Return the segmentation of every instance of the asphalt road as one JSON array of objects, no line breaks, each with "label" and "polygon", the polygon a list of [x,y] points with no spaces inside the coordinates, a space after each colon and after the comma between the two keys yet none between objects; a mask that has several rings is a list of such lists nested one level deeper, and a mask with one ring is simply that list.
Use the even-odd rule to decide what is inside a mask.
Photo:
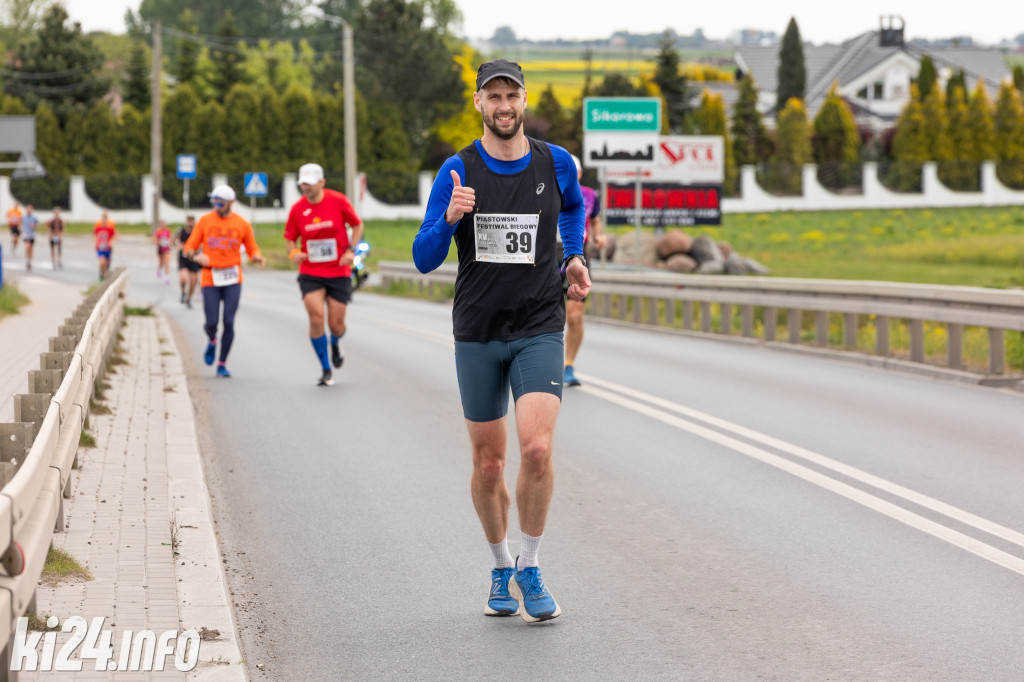
[{"label": "asphalt road", "polygon": [[[470,458],[454,372],[449,306],[359,293],[350,308],[345,362],[333,387],[321,389],[294,274],[247,269],[228,381],[202,364],[202,312],[179,305],[176,288],[157,282],[151,245],[124,240],[114,257],[132,269],[131,302],[159,306],[174,322],[196,404],[220,536],[250,674],[254,680],[556,679],[773,679],[1024,680],[1024,504],[1024,394],[908,376],[842,362],[720,342],[590,324],[577,366],[585,385],[565,394],[555,438],[556,492],[540,557],[546,582],[564,610],[561,618],[539,625],[481,615],[489,584],[489,553],[469,498]],[[513,490],[519,451],[511,439],[507,477]],[[514,506],[510,550],[519,547]]]}]

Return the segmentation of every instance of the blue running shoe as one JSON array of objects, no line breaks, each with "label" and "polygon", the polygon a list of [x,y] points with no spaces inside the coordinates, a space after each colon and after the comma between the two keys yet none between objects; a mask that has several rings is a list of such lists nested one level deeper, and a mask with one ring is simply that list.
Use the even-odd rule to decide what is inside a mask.
[{"label": "blue running shoe", "polygon": [[574,373],[574,369],[572,365],[566,365],[564,370],[563,383],[567,386],[580,386],[581,382],[576,377]]},{"label": "blue running shoe", "polygon": [[212,339],[209,343],[204,355],[204,360],[206,365],[213,365],[215,360],[216,346],[216,341]]},{"label": "blue running shoe", "polygon": [[521,605],[520,615],[527,622],[535,622],[553,619],[561,614],[560,608],[544,584],[538,567],[526,567],[515,572],[514,578],[509,584],[509,592]]},{"label": "blue running shoe", "polygon": [[516,615],[519,610],[519,602],[509,594],[509,584],[515,572],[513,567],[498,569],[492,569],[492,583],[489,598],[484,613],[490,616],[509,616]]},{"label": "blue running shoe", "polygon": [[225,365],[221,364],[217,366],[216,373],[218,377],[231,378],[231,373],[227,369]]}]

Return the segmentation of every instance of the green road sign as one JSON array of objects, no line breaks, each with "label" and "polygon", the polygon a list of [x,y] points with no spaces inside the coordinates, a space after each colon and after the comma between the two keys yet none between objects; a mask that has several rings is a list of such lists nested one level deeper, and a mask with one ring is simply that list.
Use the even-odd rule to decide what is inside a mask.
[{"label": "green road sign", "polygon": [[659,133],[661,128],[661,98],[585,98],[583,128],[584,132],[634,132]]}]

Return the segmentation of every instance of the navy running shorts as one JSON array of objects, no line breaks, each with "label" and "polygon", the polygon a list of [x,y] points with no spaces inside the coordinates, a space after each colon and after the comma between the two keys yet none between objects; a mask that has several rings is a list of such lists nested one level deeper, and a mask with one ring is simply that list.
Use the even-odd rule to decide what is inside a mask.
[{"label": "navy running shorts", "polygon": [[351,301],[353,288],[351,277],[317,277],[299,273],[297,280],[303,297],[311,292],[325,289],[327,296],[343,304],[347,304]]},{"label": "navy running shorts", "polygon": [[508,412],[508,393],[510,388],[515,402],[526,393],[545,392],[562,397],[564,349],[563,332],[553,332],[510,341],[470,342],[455,341],[456,370],[465,419],[474,422],[487,422],[503,418]]}]

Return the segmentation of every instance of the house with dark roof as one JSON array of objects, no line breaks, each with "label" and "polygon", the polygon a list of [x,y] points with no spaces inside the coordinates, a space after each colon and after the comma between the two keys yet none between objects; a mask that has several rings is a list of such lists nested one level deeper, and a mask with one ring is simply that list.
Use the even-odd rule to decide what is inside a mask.
[{"label": "house with dark roof", "polygon": [[[974,46],[964,47],[932,47],[904,42],[904,25],[901,17],[882,17],[879,29],[860,34],[837,45],[804,45],[804,58],[807,77],[805,98],[809,117],[816,115],[833,83],[838,83],[838,92],[851,106],[858,124],[876,130],[892,127],[909,98],[911,85],[919,74],[921,60],[926,54],[934,61],[941,88],[959,69],[964,71],[969,96],[979,81],[984,83],[990,97],[994,99],[1002,82],[1013,77],[999,49]],[[780,45],[766,46],[740,46],[734,55],[741,73],[752,75],[759,90],[759,110],[770,117],[775,106]]]}]

